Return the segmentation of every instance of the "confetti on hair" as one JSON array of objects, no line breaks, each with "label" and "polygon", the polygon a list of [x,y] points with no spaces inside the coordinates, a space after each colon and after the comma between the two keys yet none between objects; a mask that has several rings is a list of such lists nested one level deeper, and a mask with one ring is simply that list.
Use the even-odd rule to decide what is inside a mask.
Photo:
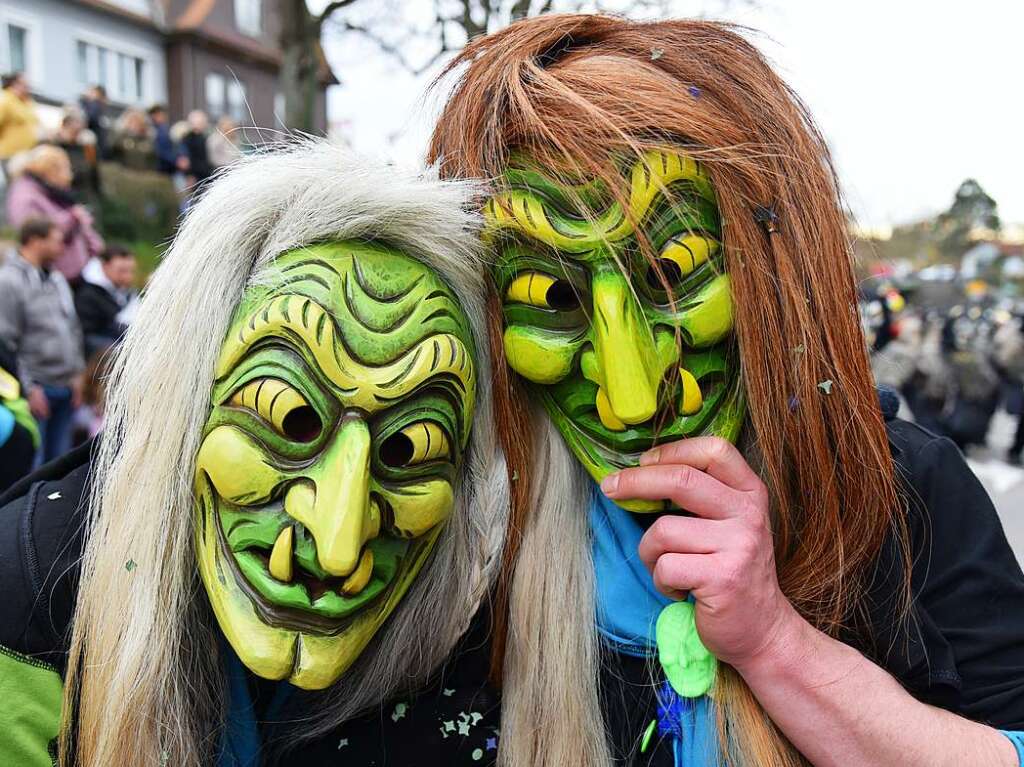
[{"label": "confetti on hair", "polygon": [[128,573],[132,572],[137,566],[136,562],[133,559],[129,559],[125,564],[125,568]]},{"label": "confetti on hair", "polygon": [[753,208],[753,213],[756,221],[761,224],[767,234],[775,234],[778,230],[779,217],[772,206],[758,205]]},{"label": "confetti on hair", "polygon": [[827,395],[831,393],[833,385],[833,380],[826,380],[817,384],[818,388],[820,389]]},{"label": "confetti on hair", "polygon": [[696,86],[690,85],[688,89],[689,94],[694,98],[699,98],[701,95],[701,90]]},{"label": "confetti on hair", "polygon": [[661,48],[651,48],[651,60],[655,61],[661,58],[664,54],[664,50]]}]

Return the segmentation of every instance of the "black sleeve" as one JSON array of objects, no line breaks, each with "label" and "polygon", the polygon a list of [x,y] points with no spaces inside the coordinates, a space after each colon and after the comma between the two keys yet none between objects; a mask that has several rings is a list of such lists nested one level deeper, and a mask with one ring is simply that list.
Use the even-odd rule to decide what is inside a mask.
[{"label": "black sleeve", "polygon": [[913,607],[905,636],[910,643],[893,643],[889,658],[890,670],[921,697],[972,719],[1006,730],[1024,730],[1024,575],[1006,538],[999,517],[989,497],[953,443],[902,421],[889,429],[908,494],[910,543],[914,558],[912,568]]},{"label": "black sleeve", "polygon": [[0,592],[0,646],[45,662],[63,672],[77,590],[78,573],[83,541],[84,504],[89,470],[88,458],[92,443],[82,447],[13,486],[0,501]]},{"label": "black sleeve", "polygon": [[115,314],[110,313],[110,305],[99,293],[98,289],[86,284],[79,287],[74,296],[75,308],[84,335],[110,333]]}]

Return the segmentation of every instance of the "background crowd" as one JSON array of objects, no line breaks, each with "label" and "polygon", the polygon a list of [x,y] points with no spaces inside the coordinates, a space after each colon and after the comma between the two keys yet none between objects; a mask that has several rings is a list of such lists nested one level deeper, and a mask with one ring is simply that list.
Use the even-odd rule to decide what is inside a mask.
[{"label": "background crowd", "polygon": [[113,116],[102,87],[90,87],[77,103],[63,106],[58,126],[48,131],[42,124],[25,77],[17,73],[4,77],[0,94],[0,161],[3,203],[0,219],[0,405],[0,490],[37,465],[63,454],[100,430],[103,416],[102,382],[109,351],[133,319],[141,280],[135,249],[112,239],[124,214],[131,218],[131,189],[144,189],[143,210],[157,197],[172,200],[173,222],[201,192],[217,168],[233,161],[244,150],[236,126],[226,117],[211,127],[206,114],[197,110],[173,125],[164,106],[154,105],[145,112],[128,108]]}]

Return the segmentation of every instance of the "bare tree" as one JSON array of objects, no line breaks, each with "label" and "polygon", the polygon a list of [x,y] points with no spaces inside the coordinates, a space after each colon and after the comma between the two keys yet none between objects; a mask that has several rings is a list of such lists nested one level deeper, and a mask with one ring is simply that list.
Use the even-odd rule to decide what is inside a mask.
[{"label": "bare tree", "polygon": [[294,129],[312,131],[319,72],[323,62],[320,42],[324,37],[337,38],[342,45],[346,37],[357,36],[369,41],[404,69],[415,74],[423,73],[454,55],[471,39],[497,30],[516,20],[549,12],[606,12],[649,17],[724,10],[734,5],[755,5],[757,0],[586,0],[433,0],[431,4],[418,0],[309,0],[322,6],[318,12],[310,11],[306,0],[277,0],[282,20],[280,43],[283,53],[281,88],[285,98],[285,124]]}]

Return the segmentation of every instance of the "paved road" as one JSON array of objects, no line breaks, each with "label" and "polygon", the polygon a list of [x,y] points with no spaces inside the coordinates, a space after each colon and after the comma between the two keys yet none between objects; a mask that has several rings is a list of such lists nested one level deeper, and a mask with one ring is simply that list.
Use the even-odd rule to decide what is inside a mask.
[{"label": "paved road", "polygon": [[1011,442],[1016,424],[1015,419],[1000,411],[994,418],[988,437],[989,448],[971,448],[968,457],[968,463],[987,489],[1000,515],[1007,537],[1019,560],[1024,565],[1024,468],[1007,464],[1002,458]]}]

